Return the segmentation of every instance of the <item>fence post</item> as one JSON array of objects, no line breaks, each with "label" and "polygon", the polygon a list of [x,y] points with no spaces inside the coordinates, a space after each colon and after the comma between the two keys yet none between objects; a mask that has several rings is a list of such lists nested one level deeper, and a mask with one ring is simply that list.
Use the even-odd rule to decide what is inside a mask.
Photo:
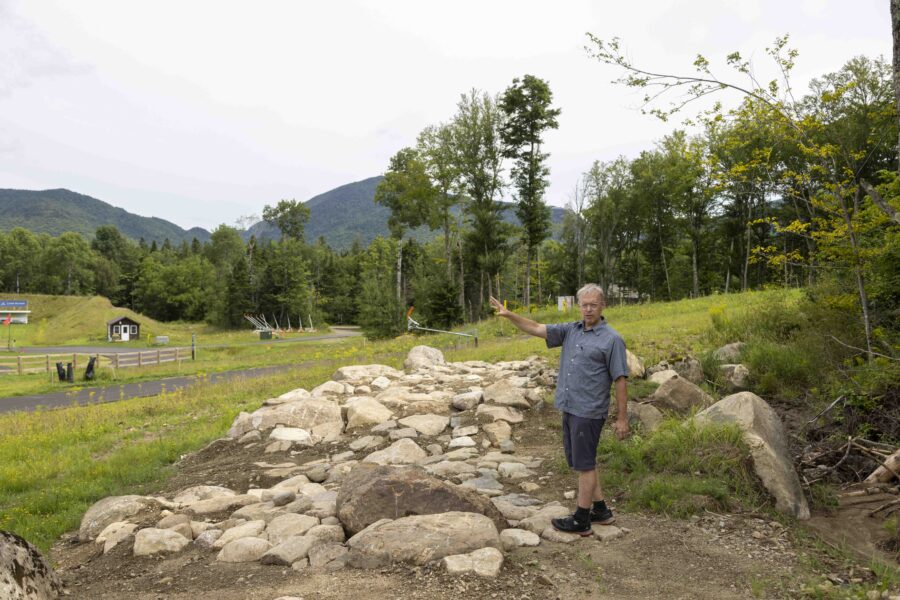
[{"label": "fence post", "polygon": [[17,357],[17,367],[18,373],[20,376],[23,372],[22,365],[22,356],[20,355],[18,356]]},{"label": "fence post", "polygon": [[141,367],[143,366],[142,357],[142,352],[140,351],[139,350],[137,354],[138,362],[137,366],[139,367]]},{"label": "fence post", "polygon": [[45,357],[46,361],[46,372],[50,372],[50,356],[48,353]]},{"label": "fence post", "polygon": [[114,366],[117,370],[119,367],[119,353],[116,352],[114,355]]},{"label": "fence post", "polygon": [[156,352],[156,355],[157,365],[160,365],[161,363],[161,356],[160,352],[162,352],[158,349]]},{"label": "fence post", "polygon": [[77,370],[77,353],[73,353],[73,361],[72,359],[73,370]]}]

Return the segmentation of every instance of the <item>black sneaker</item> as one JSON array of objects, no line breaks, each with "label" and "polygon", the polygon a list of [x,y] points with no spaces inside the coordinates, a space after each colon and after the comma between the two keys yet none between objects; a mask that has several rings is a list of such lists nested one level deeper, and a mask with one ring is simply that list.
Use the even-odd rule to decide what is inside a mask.
[{"label": "black sneaker", "polygon": [[597,523],[601,525],[612,525],[615,521],[615,517],[610,509],[608,507],[601,511],[590,510],[590,521],[593,523]]},{"label": "black sneaker", "polygon": [[592,534],[591,524],[590,521],[583,522],[576,519],[574,514],[563,518],[555,518],[551,520],[551,524],[556,530],[567,533],[575,533],[584,536],[588,536]]}]

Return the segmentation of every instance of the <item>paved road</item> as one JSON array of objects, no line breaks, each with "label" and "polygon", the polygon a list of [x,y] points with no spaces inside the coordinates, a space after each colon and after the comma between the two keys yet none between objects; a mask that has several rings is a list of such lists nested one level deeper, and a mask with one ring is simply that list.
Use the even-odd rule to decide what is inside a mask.
[{"label": "paved road", "polygon": [[[197,382],[200,376],[183,376],[151,381],[124,384],[106,387],[94,387],[35,395],[0,398],[0,413],[16,411],[35,411],[38,407],[51,408],[58,408],[70,406],[74,404],[104,403],[139,397],[154,396],[162,393],[163,389],[168,392],[189,386]],[[301,365],[293,364],[208,374],[202,378],[215,383],[239,377],[257,377],[295,368]]]},{"label": "paved road", "polygon": [[[19,352],[25,354],[69,354],[73,353],[86,354],[102,354],[133,353],[148,349],[143,347],[124,347],[120,345],[106,345],[104,346],[56,346],[26,347],[18,348]],[[295,343],[300,342],[306,342],[357,336],[362,335],[358,327],[344,327],[334,326],[331,333],[317,336],[286,338],[248,342],[236,345]],[[235,344],[211,345],[198,344],[198,348],[208,348],[230,346]],[[176,346],[167,346],[163,347],[153,347],[161,349],[174,350]],[[190,346],[177,346],[182,350],[190,350]]]}]

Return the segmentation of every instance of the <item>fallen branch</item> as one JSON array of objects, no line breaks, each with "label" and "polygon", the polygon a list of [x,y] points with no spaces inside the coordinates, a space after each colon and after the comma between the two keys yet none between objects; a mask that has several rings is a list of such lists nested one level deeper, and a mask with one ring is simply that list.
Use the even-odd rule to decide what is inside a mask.
[{"label": "fallen branch", "polygon": [[900,508],[900,498],[886,503],[870,512],[868,516],[873,517],[878,513],[884,511],[885,513],[885,517],[889,516],[892,513]]},{"label": "fallen branch", "polygon": [[847,344],[839,339],[832,335],[828,336],[840,344],[850,349],[856,350],[862,352],[864,352],[890,360],[896,361],[900,361],[900,358],[893,357],[876,352],[870,351]]},{"label": "fallen branch", "polygon": [[835,400],[827,407],[821,411],[811,419],[807,421],[807,425],[811,424],[817,420],[821,416],[829,411],[834,408],[837,403],[845,399],[845,396],[841,395]]}]

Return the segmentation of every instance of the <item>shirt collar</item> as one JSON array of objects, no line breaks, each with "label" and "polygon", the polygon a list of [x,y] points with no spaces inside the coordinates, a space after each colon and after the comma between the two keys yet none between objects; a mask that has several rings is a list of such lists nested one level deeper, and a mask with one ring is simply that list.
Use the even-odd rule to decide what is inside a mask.
[{"label": "shirt collar", "polygon": [[[592,329],[585,331],[592,331],[595,335],[599,335],[602,328],[606,326],[606,322],[605,318],[601,314],[600,320],[594,325]],[[577,323],[577,327],[584,329],[584,321],[582,320]]]}]

